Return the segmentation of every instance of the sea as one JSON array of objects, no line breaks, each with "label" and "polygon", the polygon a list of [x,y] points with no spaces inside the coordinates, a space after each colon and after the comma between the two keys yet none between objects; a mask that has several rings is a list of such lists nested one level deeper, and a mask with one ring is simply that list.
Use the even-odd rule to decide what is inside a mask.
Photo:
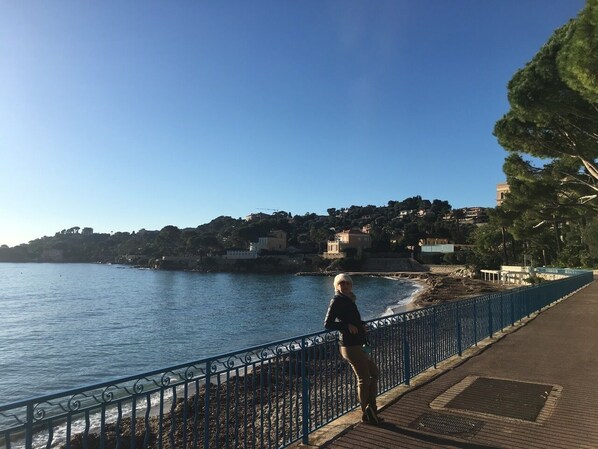
[{"label": "sea", "polygon": [[[331,276],[313,276],[209,273],[146,270],[120,265],[86,264],[28,264],[0,263],[0,405],[163,368],[322,330],[324,317],[333,292]],[[367,320],[404,311],[414,295],[422,287],[409,280],[378,277],[355,276],[354,289],[363,319]]]}]

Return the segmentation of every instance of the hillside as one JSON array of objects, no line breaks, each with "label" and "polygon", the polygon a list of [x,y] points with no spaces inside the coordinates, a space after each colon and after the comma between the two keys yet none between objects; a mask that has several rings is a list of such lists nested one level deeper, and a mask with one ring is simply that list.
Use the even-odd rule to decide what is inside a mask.
[{"label": "hillside", "polygon": [[57,232],[53,237],[46,236],[12,248],[5,246],[0,247],[0,262],[94,262],[131,263],[143,265],[163,256],[196,257],[209,262],[210,257],[217,257],[232,249],[246,250],[250,244],[274,230],[283,230],[287,235],[289,251],[298,254],[317,254],[325,251],[327,242],[335,233],[345,229],[361,229],[370,234],[372,241],[371,253],[382,253],[409,254],[417,249],[420,239],[431,237],[447,239],[455,243],[466,243],[475,225],[463,210],[453,210],[449,202],[436,199],[430,201],[417,196],[400,201],[390,201],[384,206],[355,206],[339,209],[328,209],[328,215],[318,215],[311,213],[296,215],[281,211],[270,214],[254,214],[244,218],[218,217],[208,223],[192,228],[180,229],[172,224],[159,230],[142,230],[132,232],[94,233],[92,228],[81,228],[77,226]]}]

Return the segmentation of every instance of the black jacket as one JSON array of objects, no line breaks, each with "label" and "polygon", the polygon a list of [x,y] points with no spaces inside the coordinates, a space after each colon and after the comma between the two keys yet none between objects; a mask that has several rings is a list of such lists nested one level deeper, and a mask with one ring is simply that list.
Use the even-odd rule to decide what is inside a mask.
[{"label": "black jacket", "polygon": [[[354,301],[348,297],[342,294],[337,292],[331,301],[327,312],[324,324],[325,328],[331,330],[337,330],[341,332],[340,345],[347,346],[362,345],[366,343],[367,339],[364,325],[357,307]],[[358,334],[350,334],[348,327],[350,323],[358,328]]]}]

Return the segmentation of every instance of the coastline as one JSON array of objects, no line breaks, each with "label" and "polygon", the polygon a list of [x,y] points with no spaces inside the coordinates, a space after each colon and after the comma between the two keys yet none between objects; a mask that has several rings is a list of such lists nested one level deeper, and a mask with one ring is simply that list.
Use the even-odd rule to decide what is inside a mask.
[{"label": "coastline", "polygon": [[403,280],[412,284],[415,289],[409,296],[402,301],[392,306],[388,306],[383,316],[388,316],[400,313],[407,312],[421,308],[416,305],[417,299],[427,290],[427,286],[424,280],[416,278],[404,278],[397,276],[390,276],[382,275],[383,278],[394,280]]},{"label": "coastline", "polygon": [[430,273],[425,279],[418,280],[423,286],[422,290],[417,293],[411,303],[414,310],[451,301],[460,300],[483,295],[507,290],[519,286],[493,283],[488,281],[466,277],[461,277],[450,274],[434,274]]},{"label": "coastline", "polygon": [[418,285],[418,290],[414,292],[411,296],[411,300],[409,302],[405,307],[406,311],[411,311],[419,309],[425,307],[425,305],[420,304],[420,298],[424,297],[428,293],[429,287],[425,281],[421,279],[412,279],[412,282]]},{"label": "coastline", "polygon": [[452,301],[465,299],[473,297],[507,290],[518,286],[499,284],[488,281],[458,275],[456,271],[447,271],[445,272],[349,272],[347,273],[352,276],[368,276],[403,279],[407,279],[421,287],[411,295],[411,299],[405,306],[407,311],[415,310],[430,306]]}]

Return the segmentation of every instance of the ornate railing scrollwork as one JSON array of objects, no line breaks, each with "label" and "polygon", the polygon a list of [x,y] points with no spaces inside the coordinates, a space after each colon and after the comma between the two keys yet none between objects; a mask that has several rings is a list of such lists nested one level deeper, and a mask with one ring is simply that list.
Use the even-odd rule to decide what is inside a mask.
[{"label": "ornate railing scrollwork", "polygon": [[203,369],[196,365],[190,365],[185,368],[183,375],[184,380],[186,381],[190,381],[196,378],[195,373],[199,371],[200,372],[205,375],[205,373]]},{"label": "ornate railing scrollwork", "polygon": [[156,383],[157,386],[162,387],[166,387],[170,386],[171,380],[170,375],[169,377],[169,372],[166,372],[161,375],[159,384]]},{"label": "ornate railing scrollwork", "polygon": [[326,341],[325,335],[318,335],[314,336],[309,338],[309,339],[314,346],[325,344],[327,340]]},{"label": "ornate railing scrollwork", "polygon": [[83,393],[79,393],[70,397],[66,405],[67,405],[67,411],[71,412],[75,412],[80,410],[81,406],[81,400],[82,402],[81,396],[84,398],[88,396]]},{"label": "ornate railing scrollwork", "polygon": [[35,421],[39,421],[44,419],[46,415],[46,410],[42,408],[38,407],[42,404],[38,404],[34,407],[33,412],[33,420]]},{"label": "ornate railing scrollwork", "polygon": [[274,352],[277,357],[281,356],[288,352],[286,346],[282,344],[277,344],[274,349]]},{"label": "ornate railing scrollwork", "polygon": [[112,388],[116,388],[117,387],[111,385],[105,388],[104,389],[101,394],[101,399],[103,403],[107,404],[113,401],[114,399],[114,391],[111,391]]},{"label": "ornate railing scrollwork", "polygon": [[[141,394],[145,391],[145,386],[143,382],[148,383],[150,382],[150,379],[146,378],[141,378],[134,382],[132,392],[137,395]],[[129,391],[128,388],[127,391]]]}]

